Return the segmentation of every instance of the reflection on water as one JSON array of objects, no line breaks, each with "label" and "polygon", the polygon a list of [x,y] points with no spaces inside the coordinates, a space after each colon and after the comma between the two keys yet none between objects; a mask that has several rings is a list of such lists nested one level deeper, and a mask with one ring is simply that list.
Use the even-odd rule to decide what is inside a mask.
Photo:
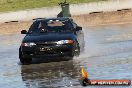
[{"label": "reflection on water", "polygon": [[55,62],[49,63],[37,64],[29,65],[25,65],[21,67],[21,71],[22,79],[28,88],[54,88],[52,87],[56,88],[63,87],[61,88],[65,87],[69,87],[73,86],[80,85],[78,80],[80,76],[80,71],[79,73],[80,69],[79,66],[78,66],[74,63],[75,62],[71,60],[71,61]]}]

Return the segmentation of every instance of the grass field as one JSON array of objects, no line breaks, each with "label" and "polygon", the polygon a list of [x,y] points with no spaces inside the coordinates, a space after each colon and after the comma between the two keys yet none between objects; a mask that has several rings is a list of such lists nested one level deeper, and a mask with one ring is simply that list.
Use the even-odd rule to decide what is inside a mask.
[{"label": "grass field", "polygon": [[[30,9],[35,8],[48,7],[53,6],[57,6],[59,2],[62,2],[64,0],[0,0],[0,12],[14,11],[21,10]],[[99,1],[107,1],[105,0],[66,0],[69,2],[73,4],[82,3],[96,2]]]}]

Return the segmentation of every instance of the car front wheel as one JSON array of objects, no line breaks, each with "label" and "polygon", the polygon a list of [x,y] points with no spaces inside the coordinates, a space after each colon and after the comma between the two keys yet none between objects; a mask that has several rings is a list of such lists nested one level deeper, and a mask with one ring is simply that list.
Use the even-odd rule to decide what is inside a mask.
[{"label": "car front wheel", "polygon": [[80,54],[80,48],[78,43],[75,44],[74,52],[74,56],[77,56],[77,58]]},{"label": "car front wheel", "polygon": [[28,64],[30,64],[32,62],[32,58],[27,58],[23,57],[23,55],[21,51],[19,49],[19,57],[20,61],[23,65]]}]

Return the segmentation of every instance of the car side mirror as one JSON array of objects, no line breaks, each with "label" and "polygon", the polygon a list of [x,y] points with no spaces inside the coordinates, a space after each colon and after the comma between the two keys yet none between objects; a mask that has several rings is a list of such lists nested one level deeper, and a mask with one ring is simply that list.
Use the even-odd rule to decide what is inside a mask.
[{"label": "car side mirror", "polygon": [[22,34],[27,34],[27,31],[26,30],[22,30],[21,33]]},{"label": "car side mirror", "polygon": [[76,27],[76,31],[78,31],[82,30],[82,27],[78,26]]}]

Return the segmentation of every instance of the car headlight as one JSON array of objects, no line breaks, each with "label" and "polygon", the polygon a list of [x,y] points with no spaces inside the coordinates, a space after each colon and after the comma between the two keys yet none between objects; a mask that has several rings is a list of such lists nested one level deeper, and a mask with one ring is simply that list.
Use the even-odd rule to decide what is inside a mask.
[{"label": "car headlight", "polygon": [[22,43],[21,46],[25,46],[30,47],[37,45],[34,43]]},{"label": "car headlight", "polygon": [[56,42],[58,44],[73,44],[75,42],[72,40],[61,40]]}]

